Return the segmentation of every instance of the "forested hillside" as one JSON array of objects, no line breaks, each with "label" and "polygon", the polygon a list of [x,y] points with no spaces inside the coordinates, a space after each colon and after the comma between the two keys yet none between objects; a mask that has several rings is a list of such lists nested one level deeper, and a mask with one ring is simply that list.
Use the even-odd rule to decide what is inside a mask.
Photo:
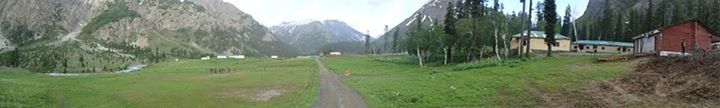
[{"label": "forested hillside", "polygon": [[715,33],[720,32],[720,0],[590,0],[587,9],[582,17],[577,20],[578,37],[581,39],[622,41],[632,41],[632,37],[663,27],[689,20],[698,20],[703,22],[710,27]]},{"label": "forested hillside", "polygon": [[[507,58],[511,56],[511,50],[509,46],[511,38],[510,36],[521,32],[529,27],[526,23],[528,22],[527,17],[522,16],[520,12],[509,14],[502,12],[502,4],[497,0],[492,1],[488,0],[453,0],[443,5],[438,5],[439,2],[431,1],[423,8],[403,23],[387,33],[377,41],[375,45],[383,46],[377,43],[390,43],[386,52],[392,52],[399,53],[406,52],[418,58],[422,67],[422,62],[427,62],[433,64],[460,63],[474,61],[490,57],[497,59]],[[436,9],[439,7],[445,8],[439,11],[444,14],[439,16],[434,13],[427,13],[429,9]],[[389,39],[390,41],[384,42],[384,39]],[[407,32],[402,30],[407,28]]]}]

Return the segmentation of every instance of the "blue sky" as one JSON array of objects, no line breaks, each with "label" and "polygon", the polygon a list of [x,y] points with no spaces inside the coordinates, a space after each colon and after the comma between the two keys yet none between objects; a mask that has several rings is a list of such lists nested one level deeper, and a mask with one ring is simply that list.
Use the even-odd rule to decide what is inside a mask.
[{"label": "blue sky", "polygon": [[[252,15],[257,20],[262,24],[266,26],[271,26],[279,24],[286,21],[311,20],[316,20],[337,19],[345,22],[359,31],[364,33],[369,30],[372,36],[376,37],[383,33],[385,25],[392,27],[400,23],[411,15],[430,0],[223,0],[233,4],[241,10]],[[587,5],[588,0],[557,0],[559,14],[564,15],[565,7],[570,3],[577,12],[574,12],[575,16],[580,16]],[[520,11],[523,5],[517,0],[500,0],[505,6],[504,12]],[[493,0],[488,0],[491,4]],[[538,0],[532,1],[537,2]]]}]

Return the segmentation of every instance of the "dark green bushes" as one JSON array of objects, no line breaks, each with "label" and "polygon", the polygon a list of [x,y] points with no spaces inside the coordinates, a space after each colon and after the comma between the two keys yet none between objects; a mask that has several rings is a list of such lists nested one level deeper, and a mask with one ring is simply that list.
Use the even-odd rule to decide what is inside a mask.
[{"label": "dark green bushes", "polygon": [[137,17],[141,16],[134,11],[129,9],[126,2],[122,1],[116,0],[116,2],[112,4],[109,5],[107,10],[103,11],[103,13],[96,17],[92,19],[90,23],[89,23],[82,29],[81,33],[81,37],[88,38],[93,33],[100,28],[107,24],[118,21],[124,18],[133,17]]}]

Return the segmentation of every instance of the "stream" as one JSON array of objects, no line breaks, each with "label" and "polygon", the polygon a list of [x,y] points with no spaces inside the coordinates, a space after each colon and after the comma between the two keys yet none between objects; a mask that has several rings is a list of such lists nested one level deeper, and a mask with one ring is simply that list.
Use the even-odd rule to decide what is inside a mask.
[{"label": "stream", "polygon": [[54,76],[83,76],[96,75],[113,74],[120,74],[136,72],[141,70],[148,65],[136,64],[135,64],[133,65],[127,66],[127,68],[123,70],[114,72],[100,73],[46,73],[43,75]]}]

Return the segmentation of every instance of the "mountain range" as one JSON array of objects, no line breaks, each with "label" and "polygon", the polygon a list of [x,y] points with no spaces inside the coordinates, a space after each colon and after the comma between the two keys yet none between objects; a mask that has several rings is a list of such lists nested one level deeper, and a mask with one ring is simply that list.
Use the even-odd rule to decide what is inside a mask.
[{"label": "mountain range", "polygon": [[54,72],[61,71],[82,72],[110,70],[131,64],[151,62],[174,58],[198,58],[209,55],[237,55],[241,54],[251,56],[286,55],[296,55],[298,51],[272,34],[269,29],[255,21],[252,16],[239,10],[233,5],[220,0],[2,0],[0,4],[0,48],[5,53],[10,50],[19,51],[20,55],[2,54],[3,59],[17,59],[22,62],[18,66],[23,67],[42,67],[38,71]]},{"label": "mountain range", "polygon": [[[270,28],[273,34],[275,34],[280,40],[293,46],[303,53],[306,54],[315,54],[321,51],[325,45],[338,43],[345,42],[355,43],[365,41],[365,34],[362,33],[351,27],[344,22],[337,20],[326,20],[322,21],[310,20],[304,20],[302,21],[284,22],[278,25],[273,26]],[[362,46],[362,44],[353,44],[355,45]],[[360,52],[358,51],[349,51],[352,52]]]},{"label": "mountain range", "polygon": [[[450,2],[457,3],[463,0],[430,0],[413,14],[391,29],[375,41],[374,40],[373,44],[378,47],[378,52],[390,52],[393,50],[393,46],[392,42],[395,35],[397,35],[397,38],[400,39],[407,37],[407,34],[411,25],[416,25],[414,24],[418,22],[415,20],[422,20],[423,24],[421,25],[425,28],[433,27],[435,23],[440,24],[444,24],[445,16],[447,12],[447,7]],[[418,19],[418,16],[421,16],[422,19]]]}]

